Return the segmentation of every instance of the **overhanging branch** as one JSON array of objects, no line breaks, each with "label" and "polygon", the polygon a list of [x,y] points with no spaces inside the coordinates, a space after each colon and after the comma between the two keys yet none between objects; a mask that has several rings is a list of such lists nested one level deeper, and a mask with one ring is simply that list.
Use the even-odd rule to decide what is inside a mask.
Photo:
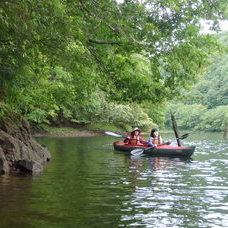
[{"label": "overhanging branch", "polygon": [[108,41],[100,41],[89,39],[89,42],[102,45],[121,45],[121,43],[120,42]]}]

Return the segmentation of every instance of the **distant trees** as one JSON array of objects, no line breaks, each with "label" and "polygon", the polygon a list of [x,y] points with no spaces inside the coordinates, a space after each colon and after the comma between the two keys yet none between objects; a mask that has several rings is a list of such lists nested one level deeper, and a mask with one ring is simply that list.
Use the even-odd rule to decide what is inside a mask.
[{"label": "distant trees", "polygon": [[228,32],[224,32],[217,36],[218,41],[220,42],[222,46],[220,55],[212,58],[213,64],[208,68],[206,73],[204,76],[195,87],[195,88],[185,95],[185,99],[181,104],[181,102],[170,105],[170,110],[176,110],[177,115],[179,119],[179,123],[181,127],[187,129],[191,128],[203,130],[223,130],[228,122],[228,56]]},{"label": "distant trees", "polygon": [[[204,106],[200,104],[188,104],[179,103],[175,104],[171,104],[169,108],[170,111],[175,111],[175,113],[180,129],[191,129],[200,130],[219,131],[223,130],[228,122],[228,106],[217,106],[216,108],[212,109],[208,109]],[[167,112],[167,117],[166,126],[170,126],[170,125],[169,118],[170,120],[169,112]]]}]

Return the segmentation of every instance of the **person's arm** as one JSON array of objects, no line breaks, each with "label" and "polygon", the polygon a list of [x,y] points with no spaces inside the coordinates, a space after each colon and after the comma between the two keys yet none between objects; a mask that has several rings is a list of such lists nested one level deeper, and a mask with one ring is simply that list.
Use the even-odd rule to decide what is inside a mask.
[{"label": "person's arm", "polygon": [[145,141],[140,135],[140,142],[142,145],[146,145],[147,147],[148,143],[147,141]]},{"label": "person's arm", "polygon": [[144,143],[145,141],[144,140],[140,135],[139,138],[140,143]]},{"label": "person's arm", "polygon": [[155,144],[153,144],[153,138],[151,136],[148,141],[148,145],[149,147],[153,147],[157,145]]},{"label": "person's arm", "polygon": [[163,140],[161,136],[159,136],[160,140],[159,139],[161,145],[162,143],[163,145]]},{"label": "person's arm", "polygon": [[128,144],[130,141],[130,137],[128,135],[128,137],[124,139],[124,143]]},{"label": "person's arm", "polygon": [[141,136],[137,136],[136,139],[136,144],[139,145],[143,145],[142,141],[143,141],[142,137]]},{"label": "person's arm", "polygon": [[170,140],[169,138],[167,142],[165,142],[165,144],[170,145],[172,142],[171,138]]}]

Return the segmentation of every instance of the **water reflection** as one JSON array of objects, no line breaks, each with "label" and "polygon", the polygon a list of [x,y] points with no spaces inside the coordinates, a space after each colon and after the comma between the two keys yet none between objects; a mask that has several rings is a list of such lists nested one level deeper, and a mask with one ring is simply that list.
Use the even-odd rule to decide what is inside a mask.
[{"label": "water reflection", "polygon": [[228,179],[227,174],[228,156],[228,142],[215,135],[202,134],[191,136],[186,140],[186,144],[198,145],[192,160],[184,160],[177,158],[147,157],[132,157],[113,151],[111,137],[75,138],[44,138],[40,140],[47,145],[52,154],[52,160],[48,165],[42,175],[35,177],[22,177],[0,176],[0,196],[1,206],[0,213],[1,227],[14,227],[18,224],[29,227],[116,227],[120,226],[143,227],[228,227],[227,213],[228,207]]},{"label": "water reflection", "polygon": [[[227,154],[227,144],[215,144],[212,142],[202,143],[198,153],[201,155],[206,155],[209,157],[219,157],[224,159],[212,159],[200,161],[176,159],[171,158],[153,157],[142,158],[132,157],[129,158],[129,172],[138,173],[133,177],[137,179],[135,190],[132,194],[131,199],[123,202],[123,210],[124,214],[121,218],[122,222],[131,226],[136,226],[151,227],[152,223],[154,227],[211,227],[212,224],[219,227],[228,227],[228,219],[225,215],[228,208],[228,185],[224,186],[228,179],[225,170],[225,165],[228,161],[224,156]],[[126,207],[130,213],[126,214]],[[201,150],[206,151],[201,153]]]},{"label": "water reflection", "polygon": [[29,204],[29,198],[31,191],[31,177],[29,176],[13,176],[3,175],[1,176],[0,177],[0,190],[1,188],[0,195],[1,206],[0,215],[1,227],[15,227],[19,224],[24,227],[28,226],[28,221],[24,219],[24,213],[27,212],[27,208]]}]

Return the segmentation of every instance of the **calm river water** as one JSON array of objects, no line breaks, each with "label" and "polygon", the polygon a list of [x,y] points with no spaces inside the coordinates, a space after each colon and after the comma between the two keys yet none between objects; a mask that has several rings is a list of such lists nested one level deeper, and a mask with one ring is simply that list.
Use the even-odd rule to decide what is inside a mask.
[{"label": "calm river water", "polygon": [[191,135],[185,140],[185,144],[197,145],[196,150],[191,160],[183,160],[176,158],[132,157],[112,150],[112,142],[117,139],[109,136],[68,138],[57,138],[45,137],[36,139],[47,146],[52,155],[52,159],[41,175],[33,177],[29,176],[0,176],[0,227],[100,227],[191,227],[228,227],[228,141],[223,140],[221,134],[202,134]]}]

